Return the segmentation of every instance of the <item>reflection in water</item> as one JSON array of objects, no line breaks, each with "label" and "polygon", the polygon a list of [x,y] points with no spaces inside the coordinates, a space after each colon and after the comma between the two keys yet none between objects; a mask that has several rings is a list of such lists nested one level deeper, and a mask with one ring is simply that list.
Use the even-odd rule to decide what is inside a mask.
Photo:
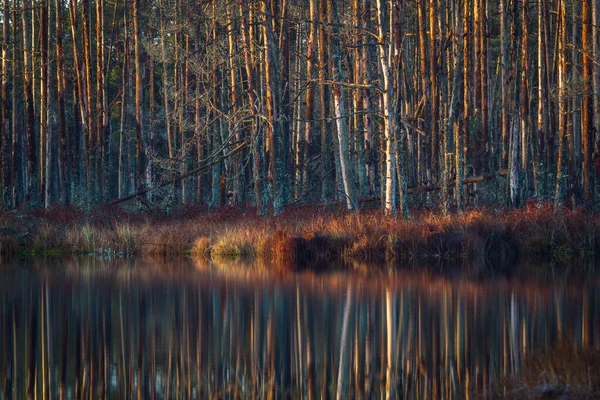
[{"label": "reflection in water", "polygon": [[256,270],[196,268],[185,263],[174,265],[118,265],[79,260],[59,267],[39,265],[0,269],[0,398],[214,398],[231,397],[278,398],[282,397],[323,398],[463,398],[471,392],[485,393],[499,376],[518,373],[523,356],[534,350],[549,348],[561,339],[580,345],[600,346],[600,285],[515,285],[504,282],[477,283],[400,273],[375,278],[307,275],[276,277]]}]

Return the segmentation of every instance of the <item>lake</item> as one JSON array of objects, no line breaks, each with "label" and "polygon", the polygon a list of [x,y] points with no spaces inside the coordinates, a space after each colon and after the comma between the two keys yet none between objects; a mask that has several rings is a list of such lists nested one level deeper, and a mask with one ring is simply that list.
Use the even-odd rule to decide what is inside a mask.
[{"label": "lake", "polygon": [[0,399],[44,398],[175,398],[382,398],[386,397],[456,399],[485,394],[502,387],[502,377],[519,375],[525,357],[567,342],[577,347],[600,346],[600,281],[593,276],[565,277],[566,271],[543,266],[542,278],[506,277],[467,278],[457,270],[442,274],[434,268],[400,270],[356,265],[352,272],[282,274],[260,265],[218,265],[191,261],[105,260],[89,257],[64,260],[24,261],[0,268]]}]

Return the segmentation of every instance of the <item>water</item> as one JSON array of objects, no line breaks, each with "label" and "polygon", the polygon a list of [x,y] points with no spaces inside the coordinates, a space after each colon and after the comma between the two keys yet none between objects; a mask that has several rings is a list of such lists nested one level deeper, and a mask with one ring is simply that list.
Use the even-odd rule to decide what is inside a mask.
[{"label": "water", "polygon": [[347,273],[280,275],[252,266],[211,266],[184,261],[164,263],[143,261],[109,262],[87,258],[57,262],[32,262],[0,269],[0,399],[43,398],[349,398],[384,397],[458,399],[489,392],[505,376],[517,375],[527,354],[553,348],[561,340],[580,346],[600,346],[600,282],[594,278],[572,281],[555,278],[553,283],[502,278],[477,281],[422,272],[379,269],[374,273],[357,272]]}]

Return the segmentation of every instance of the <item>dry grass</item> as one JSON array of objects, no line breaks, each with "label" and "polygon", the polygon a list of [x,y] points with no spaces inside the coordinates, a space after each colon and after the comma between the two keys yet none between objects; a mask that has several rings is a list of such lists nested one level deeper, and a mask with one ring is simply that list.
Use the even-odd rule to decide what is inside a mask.
[{"label": "dry grass", "polygon": [[[594,259],[600,246],[600,216],[579,211],[565,211],[560,215],[545,207],[531,206],[519,211],[499,212],[489,209],[474,210],[460,214],[443,216],[434,212],[414,212],[411,221],[384,216],[380,211],[362,211],[353,215],[341,210],[322,211],[310,207],[289,209],[284,216],[260,218],[250,213],[245,214],[231,210],[213,213],[198,212],[173,216],[145,217],[116,214],[64,216],[65,210],[46,213],[39,217],[29,216],[27,228],[29,241],[21,245],[41,253],[49,249],[58,249],[70,253],[94,253],[101,249],[128,254],[148,254],[164,256],[187,254],[218,259],[240,259],[257,258],[293,269],[308,267],[323,267],[341,262],[393,262],[399,265],[408,263],[419,264],[443,263],[473,265],[486,265],[501,268],[515,264],[518,257],[551,260]],[[7,238],[12,236],[0,232]]]},{"label": "dry grass", "polygon": [[562,342],[548,352],[540,352],[531,354],[524,360],[520,376],[504,380],[502,389],[498,388],[489,398],[532,399],[600,399],[600,350],[592,348],[576,349],[572,343]]}]

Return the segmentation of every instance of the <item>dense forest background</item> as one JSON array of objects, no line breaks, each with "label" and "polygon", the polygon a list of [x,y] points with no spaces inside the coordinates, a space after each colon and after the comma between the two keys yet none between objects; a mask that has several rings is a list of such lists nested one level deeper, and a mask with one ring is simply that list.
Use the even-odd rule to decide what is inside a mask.
[{"label": "dense forest background", "polygon": [[281,213],[286,205],[343,201],[349,209],[358,209],[361,198],[379,198],[386,213],[408,215],[408,203],[420,195],[429,204],[458,209],[482,196],[476,186],[493,180],[504,205],[517,208],[529,198],[547,200],[559,207],[566,199],[580,205],[591,205],[600,195],[600,81],[599,0],[304,0],[217,1],[163,0],[3,0],[1,6],[0,173],[3,189],[0,198],[4,207],[97,204],[140,194],[149,202],[165,207],[196,203],[213,207],[253,205],[261,213]]}]

